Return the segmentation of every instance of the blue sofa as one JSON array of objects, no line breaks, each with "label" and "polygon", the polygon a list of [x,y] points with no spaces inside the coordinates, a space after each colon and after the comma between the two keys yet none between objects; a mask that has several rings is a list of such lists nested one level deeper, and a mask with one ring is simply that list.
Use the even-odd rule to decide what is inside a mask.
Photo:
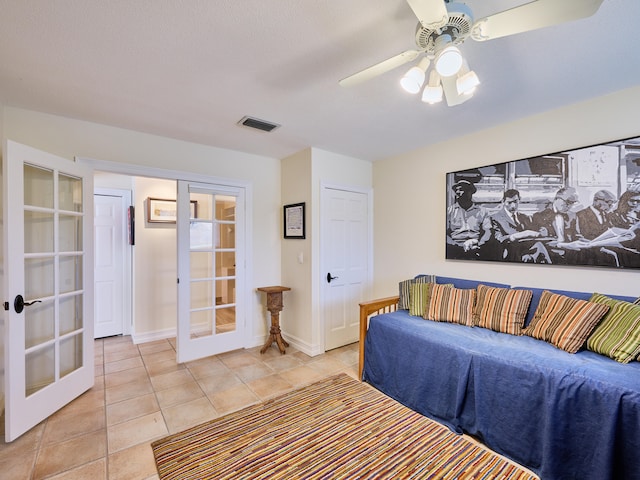
[{"label": "blue sofa", "polygon": [[[396,400],[422,414],[443,423],[457,433],[464,432],[480,439],[487,446],[532,470],[544,480],[566,479],[623,480],[640,479],[640,362],[621,364],[607,357],[585,350],[570,354],[542,341],[530,337],[505,334],[482,328],[423,320],[393,306],[399,297],[388,298],[361,304],[361,367],[362,379]],[[480,283],[491,286],[508,287],[500,284],[437,276],[436,283],[450,283],[459,288],[474,288]],[[531,320],[543,289],[531,289],[533,296],[525,326]],[[574,298],[589,299],[592,293],[551,290]],[[632,301],[636,299],[611,295],[617,299]]]}]

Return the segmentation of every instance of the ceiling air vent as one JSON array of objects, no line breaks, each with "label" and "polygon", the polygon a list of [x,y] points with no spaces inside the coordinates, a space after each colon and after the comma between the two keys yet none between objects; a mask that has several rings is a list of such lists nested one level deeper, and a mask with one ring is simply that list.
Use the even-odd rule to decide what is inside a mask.
[{"label": "ceiling air vent", "polygon": [[240,125],[264,131],[266,132],[270,132],[279,127],[280,125],[255,118],[247,116],[245,116],[237,123]]}]

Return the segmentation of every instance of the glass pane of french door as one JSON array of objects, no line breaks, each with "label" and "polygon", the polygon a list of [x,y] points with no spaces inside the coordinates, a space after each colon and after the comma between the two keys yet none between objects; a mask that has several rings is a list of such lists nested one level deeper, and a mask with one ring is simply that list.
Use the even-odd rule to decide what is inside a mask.
[{"label": "glass pane of french door", "polygon": [[82,231],[82,179],[53,170],[25,163],[23,168],[24,188],[24,271],[25,287],[24,302],[33,304],[25,308],[25,393],[27,397],[83,366],[82,346],[83,342],[82,319],[83,272]]},{"label": "glass pane of french door", "polygon": [[190,202],[195,205],[195,218],[191,218],[189,231],[190,305],[189,313],[190,319],[190,337],[195,338],[236,331],[235,298],[235,235],[236,197],[197,191],[190,191]]}]

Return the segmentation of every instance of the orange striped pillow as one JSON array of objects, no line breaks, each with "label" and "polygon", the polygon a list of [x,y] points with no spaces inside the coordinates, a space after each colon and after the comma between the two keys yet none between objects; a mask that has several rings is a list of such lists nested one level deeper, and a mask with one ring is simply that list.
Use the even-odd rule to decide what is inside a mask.
[{"label": "orange striped pillow", "polygon": [[576,353],[583,345],[600,320],[609,311],[609,306],[572,298],[562,295],[553,293],[545,290],[542,294],[537,308],[531,323],[523,330],[524,334],[550,343],[557,347],[570,353]]},{"label": "orange striped pillow", "polygon": [[532,297],[533,293],[531,290],[515,290],[507,288],[496,288],[480,284],[477,287],[477,294],[476,301],[473,313],[473,321],[475,326],[486,328],[499,332],[517,335],[521,335],[523,326]]},{"label": "orange striped pillow", "polygon": [[424,316],[425,319],[442,322],[457,323],[469,326],[473,326],[473,309],[475,301],[476,289],[458,289],[449,285],[433,284],[431,290],[431,297],[429,302],[428,309]]}]

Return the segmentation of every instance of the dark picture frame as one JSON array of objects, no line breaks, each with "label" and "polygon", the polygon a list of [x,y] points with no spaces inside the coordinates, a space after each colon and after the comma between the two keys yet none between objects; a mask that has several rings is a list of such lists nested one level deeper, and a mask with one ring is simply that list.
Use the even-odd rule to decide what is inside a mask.
[{"label": "dark picture frame", "polygon": [[306,223],[305,206],[305,202],[290,204],[283,206],[283,234],[285,239],[305,239]]},{"label": "dark picture frame", "polygon": [[622,268],[640,268],[640,136],[512,161],[451,172],[446,174],[446,259]]}]

